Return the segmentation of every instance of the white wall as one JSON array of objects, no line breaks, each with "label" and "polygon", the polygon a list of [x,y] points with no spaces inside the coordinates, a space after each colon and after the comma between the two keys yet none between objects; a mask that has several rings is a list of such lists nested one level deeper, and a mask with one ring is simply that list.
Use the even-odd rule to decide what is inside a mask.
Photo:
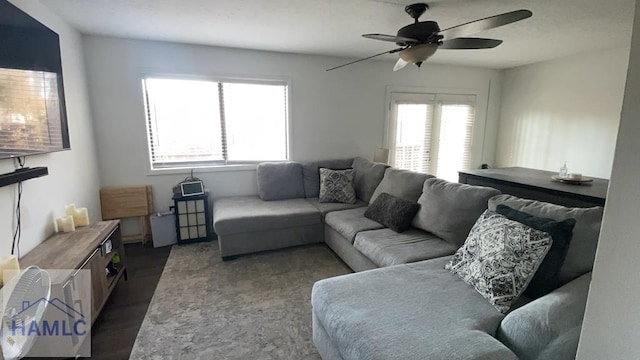
[{"label": "white wall", "polygon": [[638,182],[640,175],[640,143],[637,138],[640,133],[640,69],[640,8],[636,1],[636,9],[631,53],[622,113],[608,195],[600,237],[577,357],[581,360],[618,359],[640,359],[640,347],[637,342],[640,332],[640,308],[639,304],[640,286],[640,263],[637,258],[640,253],[640,223],[637,218],[640,207],[640,186]]},{"label": "white wall", "polygon": [[[70,140],[72,150],[57,153],[27,157],[26,165],[30,167],[43,166],[48,167],[49,175],[41,178],[32,179],[23,183],[21,256],[25,254],[53,233],[53,217],[64,215],[64,206],[72,202],[88,208],[92,222],[100,218],[100,211],[98,195],[99,183],[97,161],[89,109],[82,49],[82,40],[79,34],[39,2],[27,0],[11,0],[12,3],[58,33],[60,35],[62,63]],[[10,254],[15,219],[14,214],[17,184],[0,188],[0,256]],[[14,170],[13,160],[0,160],[0,173],[6,173]]]},{"label": "white wall", "polygon": [[[371,61],[331,72],[324,72],[327,68],[343,63],[345,59],[327,57],[276,53],[92,36],[85,36],[84,43],[92,110],[96,129],[101,179],[104,186],[140,184],[153,184],[156,210],[165,211],[170,204],[171,188],[188,174],[160,175],[150,176],[141,81],[144,73],[158,73],[261,78],[281,78],[290,80],[292,143],[291,151],[293,160],[309,160],[360,156],[371,158],[375,148],[382,145],[384,132],[386,86],[417,87],[443,89],[467,89],[478,94],[478,131],[482,140],[487,109],[489,81],[492,83],[492,97],[489,109],[489,143],[485,148],[485,159],[478,157],[477,162],[492,162],[501,78],[501,72],[494,70],[447,66],[434,66],[424,65],[420,71],[414,68],[392,73],[392,61]],[[214,197],[256,194],[255,171],[236,171],[195,172],[210,189]]]},{"label": "white wall", "polygon": [[573,56],[511,69],[505,71],[496,159],[496,166],[522,166],[558,172],[564,161],[568,162],[569,171],[597,177],[609,178],[612,162],[622,100],[629,53],[629,48],[620,48]]}]

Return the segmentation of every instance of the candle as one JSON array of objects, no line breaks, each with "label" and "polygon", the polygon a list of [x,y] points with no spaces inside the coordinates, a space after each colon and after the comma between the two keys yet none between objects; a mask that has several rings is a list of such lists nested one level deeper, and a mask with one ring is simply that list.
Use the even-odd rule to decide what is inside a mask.
[{"label": "candle", "polygon": [[87,208],[76,208],[75,204],[70,204],[65,207],[65,211],[67,216],[72,216],[76,227],[86,226],[89,225],[89,219],[88,212]]},{"label": "candle", "polygon": [[59,231],[66,232],[70,232],[75,231],[75,227],[74,220],[73,216],[66,216],[56,219],[56,230]]},{"label": "candle", "polygon": [[89,219],[88,212],[87,208],[79,208],[74,212],[73,216],[74,222],[77,227],[85,226],[89,225]]},{"label": "candle", "polygon": [[5,284],[9,282],[12,278],[19,274],[20,269],[18,259],[15,255],[12,255],[0,258],[0,283]]}]

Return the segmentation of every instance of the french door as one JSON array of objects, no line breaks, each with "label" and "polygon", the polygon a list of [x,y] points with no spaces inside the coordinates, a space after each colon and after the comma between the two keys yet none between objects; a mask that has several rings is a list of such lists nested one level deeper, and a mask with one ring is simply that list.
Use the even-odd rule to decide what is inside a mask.
[{"label": "french door", "polygon": [[470,165],[470,158],[475,111],[475,95],[426,94],[422,93],[399,93],[392,92],[390,99],[390,117],[389,140],[390,158],[393,166],[398,168],[427,173],[451,181],[458,181],[458,170],[468,170]]}]

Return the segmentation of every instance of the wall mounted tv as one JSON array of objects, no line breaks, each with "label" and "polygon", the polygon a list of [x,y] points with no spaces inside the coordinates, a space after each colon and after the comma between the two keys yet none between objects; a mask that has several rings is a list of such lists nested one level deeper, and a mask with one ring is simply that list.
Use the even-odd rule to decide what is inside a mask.
[{"label": "wall mounted tv", "polygon": [[7,1],[0,0],[0,159],[65,150],[70,148],[65,106],[59,38],[58,34]]}]

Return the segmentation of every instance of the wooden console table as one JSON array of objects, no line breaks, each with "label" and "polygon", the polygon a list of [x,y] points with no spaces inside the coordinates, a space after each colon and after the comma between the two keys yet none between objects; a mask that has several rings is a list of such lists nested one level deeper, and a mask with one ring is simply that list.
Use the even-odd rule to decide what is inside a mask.
[{"label": "wooden console table", "polygon": [[581,207],[604,206],[609,182],[607,179],[594,178],[593,182],[575,185],[552,181],[551,176],[558,173],[521,167],[509,167],[505,168],[459,171],[459,182],[468,184],[493,187],[505,193],[520,197],[553,203],[571,207]]},{"label": "wooden console table", "polygon": [[[68,279],[57,279],[59,283],[64,284],[73,280],[75,270],[82,269],[91,271],[91,325],[93,323],[102,309],[118,281],[124,276],[126,279],[125,255],[119,220],[97,222],[86,227],[82,227],[73,232],[56,234],[43,242],[19,260],[21,268],[26,269],[29,265],[34,265],[46,270],[50,269],[69,270]],[[115,266],[118,272],[114,275],[107,275],[105,270],[110,263],[113,265],[116,253],[120,260]],[[112,251],[106,253],[104,245],[111,240]],[[90,304],[84,304],[85,308]]]}]

